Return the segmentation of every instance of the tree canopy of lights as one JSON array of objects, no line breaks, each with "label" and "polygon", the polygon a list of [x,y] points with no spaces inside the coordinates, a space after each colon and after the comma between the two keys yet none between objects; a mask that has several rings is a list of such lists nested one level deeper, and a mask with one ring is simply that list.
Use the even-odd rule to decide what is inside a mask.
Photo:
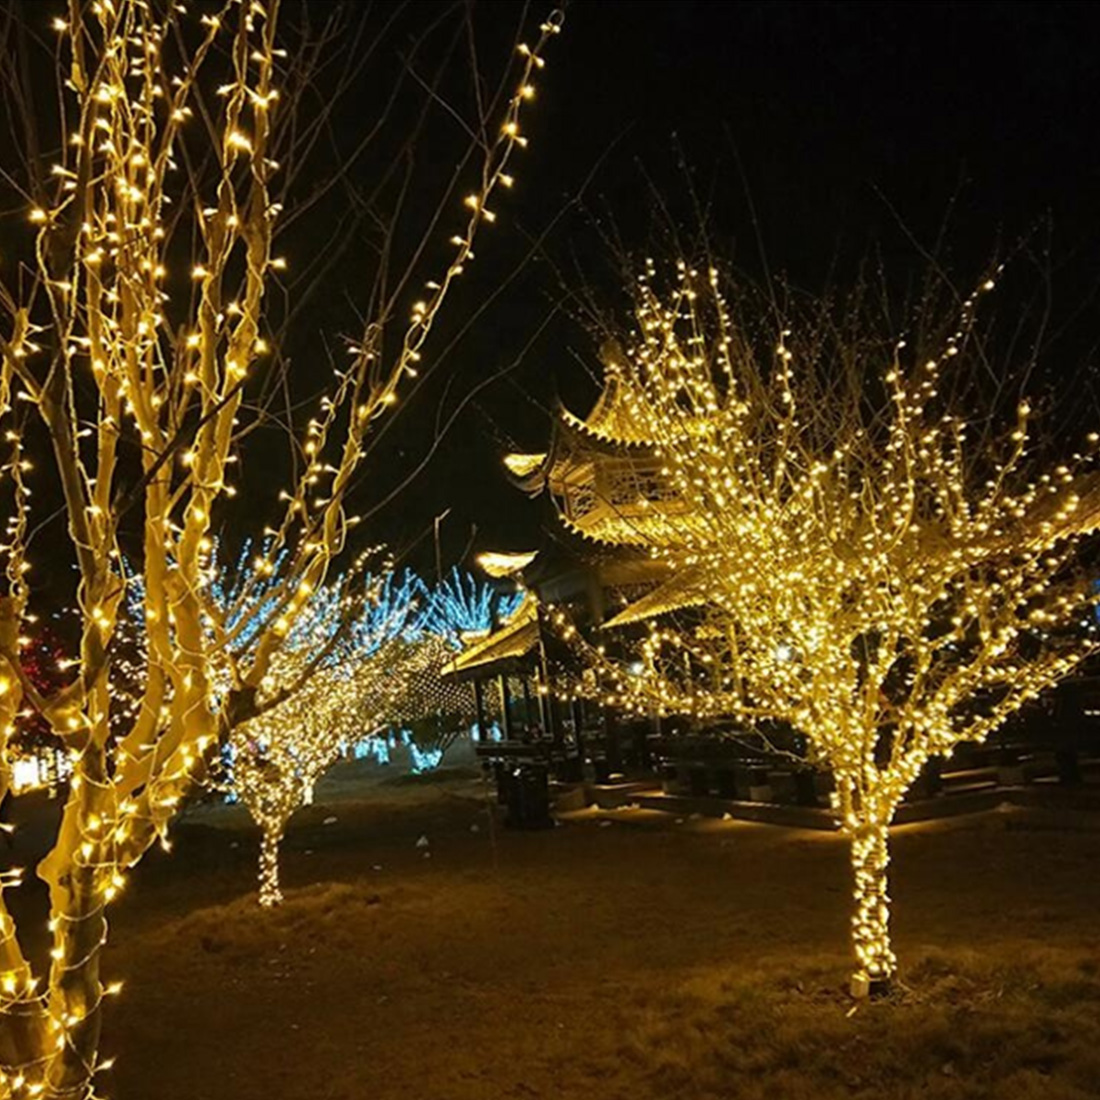
[{"label": "tree canopy of lights", "polygon": [[431,590],[428,612],[427,630],[458,645],[462,636],[485,633],[510,616],[522,601],[522,595],[517,593],[502,593],[487,581],[454,567],[445,579]]},{"label": "tree canopy of lights", "polygon": [[444,675],[446,667],[455,657],[455,649],[450,639],[427,631],[414,644],[405,643],[397,658],[398,686],[392,701],[391,722],[400,727],[411,756],[413,772],[417,774],[430,771],[439,766],[448,748],[461,736],[470,732],[476,715],[471,686]]},{"label": "tree canopy of lights", "polygon": [[[280,389],[280,348],[264,321],[287,262],[276,249],[283,212],[280,156],[305,157],[326,117],[291,125],[310,61],[279,46],[279,0],[236,0],[200,5],[123,0],[74,1],[54,16],[64,132],[38,145],[60,150],[51,175],[26,181],[27,261],[0,291],[0,417],[4,421],[2,481],[6,522],[2,543],[5,593],[0,600],[0,797],[10,788],[9,747],[19,711],[28,703],[65,745],[73,765],[68,794],[50,851],[37,870],[49,890],[49,952],[40,960],[26,948],[42,937],[19,933],[6,897],[25,873],[14,867],[0,876],[0,1092],[17,1097],[88,1100],[109,1060],[99,1057],[103,1002],[120,988],[100,975],[108,906],[125,886],[127,871],[160,839],[226,730],[258,714],[261,690],[356,524],[345,503],[374,425],[390,414],[406,379],[413,377],[437,319],[526,143],[521,122],[544,62],[543,49],[562,24],[556,13],[519,52],[504,92],[486,104],[456,176],[474,184],[464,203],[448,201],[426,216],[422,246],[396,280],[388,249],[359,304],[365,324],[307,426],[287,420],[297,464],[271,530],[270,555],[281,560],[262,624],[246,646],[237,646],[240,624],[224,618],[210,592],[211,533],[234,516],[234,474],[245,460],[269,393]],[[43,693],[23,667],[20,638],[32,609],[31,534],[61,501],[76,571],[79,644],[63,687]],[[127,584],[121,549],[136,542],[144,589],[142,682],[135,717],[117,729],[112,651]],[[375,119],[365,104],[363,127],[399,121],[382,101]],[[25,7],[28,18],[50,20],[49,4]],[[214,681],[234,650],[226,686]]]},{"label": "tree canopy of lights", "polygon": [[[854,879],[854,993],[884,989],[896,971],[889,933],[888,828],[898,804],[931,757],[948,757],[959,743],[981,741],[1028,701],[1073,671],[1094,645],[1079,626],[1096,597],[1074,564],[1083,540],[1100,525],[1096,433],[1074,441],[1041,438],[1029,402],[1013,397],[999,419],[982,397],[988,334],[977,326],[992,277],[940,322],[926,311],[910,318],[904,339],[866,302],[776,305],[734,287],[717,270],[680,264],[665,280],[651,262],[634,288],[634,324],[611,349],[606,369],[617,373],[623,410],[652,446],[666,488],[635,532],[673,577],[647,601],[648,631],[629,662],[609,657],[610,646],[583,640],[562,609],[553,618],[596,668],[605,701],[644,712],[737,720],[748,730],[786,729],[802,736],[809,761],[835,777],[834,811],[849,839]],[[993,374],[1003,379],[1011,364],[994,364]]]}]

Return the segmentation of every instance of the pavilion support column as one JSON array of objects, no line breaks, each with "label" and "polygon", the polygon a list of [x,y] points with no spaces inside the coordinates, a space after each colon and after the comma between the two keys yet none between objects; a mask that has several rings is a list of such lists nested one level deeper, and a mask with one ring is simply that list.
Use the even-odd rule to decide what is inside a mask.
[{"label": "pavilion support column", "polygon": [[513,741],[514,733],[510,710],[510,694],[507,673],[501,673],[498,678],[501,704],[501,727],[504,741]]},{"label": "pavilion support column", "polygon": [[582,699],[575,698],[571,701],[570,708],[575,742],[579,754],[583,757],[585,752],[584,731],[584,708]]},{"label": "pavilion support column", "polygon": [[544,735],[550,732],[552,724],[550,713],[549,699],[545,682],[540,673],[536,671],[535,680],[535,699],[538,722],[540,729]]},{"label": "pavilion support column", "polygon": [[574,698],[571,704],[571,711],[574,739],[579,762],[580,778],[584,780],[586,757],[586,748],[584,736],[584,712],[583,703],[580,698]]},{"label": "pavilion support column", "polygon": [[532,704],[529,680],[528,676],[524,674],[521,681],[522,683],[524,706],[524,715],[527,733],[529,734],[534,721],[534,715],[532,709]]},{"label": "pavilion support column", "polygon": [[605,707],[603,711],[603,721],[608,769],[613,773],[622,771],[622,758],[619,729],[617,716],[613,710]]},{"label": "pavilion support column", "polygon": [[555,746],[560,747],[562,742],[561,724],[555,711],[555,701],[545,643],[542,634],[540,618],[539,624],[540,630],[538,647],[539,669],[538,667],[540,708],[543,716],[543,729],[552,739]]},{"label": "pavilion support column", "polygon": [[482,683],[480,679],[473,679],[473,685],[475,708],[475,714],[479,741],[487,740],[489,732],[487,726],[485,714],[485,703]]}]

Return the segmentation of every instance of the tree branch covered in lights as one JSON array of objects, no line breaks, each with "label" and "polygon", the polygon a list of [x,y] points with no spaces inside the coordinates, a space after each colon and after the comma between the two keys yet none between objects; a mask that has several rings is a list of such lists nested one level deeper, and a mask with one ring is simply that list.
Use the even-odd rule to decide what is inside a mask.
[{"label": "tree branch covered in lights", "polygon": [[[254,581],[235,597],[252,608],[262,587],[263,616],[233,616],[211,593],[213,531],[234,518],[233,482],[255,428],[286,380],[266,317],[284,262],[275,249],[282,208],[279,158],[297,163],[317,139],[316,126],[288,126],[300,94],[292,83],[308,65],[279,48],[279,0],[231,0],[199,7],[142,0],[72,0],[57,16],[63,134],[40,145],[62,149],[49,179],[27,181],[31,241],[27,261],[0,291],[0,414],[5,431],[0,484],[7,513],[2,549],[5,591],[0,600],[0,797],[11,784],[8,749],[19,709],[29,703],[66,747],[73,765],[70,790],[52,848],[37,870],[50,889],[50,953],[41,963],[26,954],[4,895],[22,881],[19,869],[0,875],[0,1094],[74,1100],[93,1097],[95,1076],[109,1064],[99,1058],[102,1001],[118,987],[100,980],[107,907],[124,886],[126,873],[166,830],[181,801],[204,776],[210,753],[226,732],[272,703],[264,684],[285,683],[303,629],[355,522],[344,499],[363,459],[368,435],[397,401],[486,222],[524,139],[519,120],[561,17],[554,14],[520,55],[493,117],[478,118],[463,162],[475,186],[460,211],[445,207],[428,213],[423,242],[449,224],[458,226],[444,259],[425,242],[398,277],[389,250],[378,259],[392,293],[381,299],[370,279],[359,303],[364,329],[295,449],[301,460]],[[78,579],[79,644],[68,681],[57,691],[40,692],[20,659],[20,634],[32,608],[29,538],[57,504],[32,514],[32,476],[62,503]],[[124,553],[134,560],[143,583],[140,698],[132,720],[119,722],[114,655],[128,581]],[[434,275],[404,321],[394,314],[422,274]],[[27,455],[37,439],[48,458],[34,476]],[[24,8],[36,20],[47,4]]]},{"label": "tree branch covered in lights", "polygon": [[582,639],[561,611],[555,620],[597,669],[605,701],[646,712],[735,720],[750,730],[786,729],[802,736],[808,761],[833,773],[835,811],[850,839],[855,880],[855,990],[882,987],[896,972],[888,931],[888,827],[900,801],[931,758],[949,756],[959,742],[981,741],[1030,700],[1072,672],[1094,646],[1081,625],[1096,597],[1075,563],[1082,541],[1100,526],[1100,490],[1095,433],[1049,458],[1058,441],[1039,437],[1026,399],[1007,412],[1001,428],[979,380],[988,346],[977,327],[981,299],[995,288],[991,278],[939,324],[927,305],[913,317],[905,340],[861,297],[844,304],[778,307],[726,282],[717,272],[680,265],[666,286],[651,263],[636,285],[634,326],[609,352],[622,409],[655,455],[664,490],[640,519],[630,519],[632,539],[669,567],[672,580],[607,625],[648,621],[648,631],[628,665]]},{"label": "tree branch covered in lights", "polygon": [[500,593],[490,583],[455,568],[431,590],[427,610],[426,630],[457,646],[464,635],[476,635],[488,632],[511,615],[522,601],[522,595],[517,593]]},{"label": "tree branch covered in lights", "polygon": [[[232,787],[262,831],[260,863],[260,903],[266,907],[280,903],[279,845],[291,816],[310,799],[315,783],[348,747],[397,727],[407,737],[416,772],[436,767],[453,739],[468,731],[475,712],[470,687],[442,677],[446,664],[453,659],[461,633],[489,630],[495,614],[511,605],[515,597],[502,597],[489,586],[454,568],[445,581],[430,590],[413,572],[386,572],[381,579],[366,581],[366,593],[356,598],[348,582],[326,588],[284,646],[262,686],[256,702],[261,714],[235,728],[230,738]],[[324,657],[308,676],[302,676],[303,667],[316,663],[319,652]],[[290,692],[285,685],[302,685]]]},{"label": "tree branch covered in lights", "polygon": [[406,688],[401,655],[418,637],[425,614],[426,594],[417,576],[407,572],[399,583],[391,572],[381,581],[367,581],[367,594],[356,596],[347,583],[331,587],[295,630],[273,662],[257,701],[259,715],[235,727],[230,742],[233,788],[262,831],[260,866],[260,903],[266,907],[279,903],[279,846],[289,817],[310,799],[315,783],[339,756],[344,746],[370,736],[393,719],[396,701]]}]

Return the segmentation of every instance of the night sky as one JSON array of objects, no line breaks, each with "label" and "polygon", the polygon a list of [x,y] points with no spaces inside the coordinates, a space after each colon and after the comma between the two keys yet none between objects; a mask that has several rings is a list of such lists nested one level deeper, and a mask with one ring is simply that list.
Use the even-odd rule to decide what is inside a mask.
[{"label": "night sky", "polygon": [[[1100,181],[1100,82],[1095,55],[1100,19],[1088,3],[706,2],[702,0],[579,0],[569,6],[564,34],[552,43],[536,100],[523,120],[531,144],[516,166],[517,186],[496,204],[498,219],[477,241],[477,261],[425,352],[428,381],[403,396],[400,413],[374,445],[354,501],[372,514],[364,538],[388,542],[418,568],[431,570],[433,518],[452,509],[441,525],[443,565],[487,549],[523,549],[536,544],[542,510],[508,485],[499,462],[506,449],[543,449],[557,399],[583,413],[596,392],[597,344],[576,318],[570,295],[582,287],[614,306],[622,289],[605,240],[614,234],[629,251],[645,252],[651,241],[657,195],[689,236],[697,226],[687,197],[693,189],[703,199],[710,244],[752,279],[781,276],[810,291],[841,284],[872,254],[901,285],[946,224],[938,254],[962,285],[1026,240],[1029,254],[1049,252],[1057,335],[1048,353],[1067,386],[1094,360]],[[463,6],[419,0],[411,4],[350,5],[351,22],[394,19],[386,45],[333,114],[331,136],[288,196],[288,211],[325,184],[367,124],[418,31],[438,19],[421,71],[430,74]],[[284,344],[298,391],[318,393],[330,376],[326,350],[353,336],[370,254],[352,233],[343,259],[297,319]],[[281,477],[276,445],[261,442],[250,455],[230,537],[235,539],[267,522]],[[485,0],[472,8],[479,58],[488,84],[503,71],[523,4]],[[329,249],[351,200],[337,187],[287,235],[286,253],[297,268]],[[410,208],[411,222],[430,210],[464,140],[441,111],[415,166],[428,187]],[[50,4],[3,0],[46,50],[21,44],[42,94],[52,82]],[[470,110],[468,69],[458,52],[440,88],[460,115]],[[348,174],[351,186],[366,188],[386,164],[386,142]],[[426,254],[422,278],[432,278],[448,255],[445,240],[460,224],[457,213]],[[323,17],[329,0],[285,0],[289,45],[303,9]],[[395,109],[396,132],[421,109],[413,87]],[[506,377],[472,393],[473,388],[509,366]],[[459,324],[480,308],[478,319],[458,338]],[[527,19],[537,23],[544,10],[532,4]],[[436,426],[451,423],[435,445]]]},{"label": "night sky", "polygon": [[[973,279],[994,254],[1004,255],[1025,238],[1040,253],[1049,247],[1057,314],[1076,319],[1050,350],[1068,381],[1093,358],[1096,281],[1099,277],[1100,89],[1094,46],[1100,22],[1089,3],[739,3],[582,0],[569,8],[567,28],[553,48],[539,100],[528,122],[533,146],[500,234],[536,233],[583,187],[583,198],[546,242],[549,262],[535,265],[517,291],[456,354],[454,368],[465,381],[510,360],[553,305],[566,297],[555,271],[580,269],[613,302],[601,235],[612,222],[628,249],[646,248],[654,189],[685,212],[686,172],[709,203],[708,235],[752,278],[768,269],[811,291],[848,272],[873,251],[900,277],[947,225],[940,251],[960,279]],[[516,372],[469,408],[416,487],[402,500],[403,537],[415,536],[409,518],[425,519],[453,505],[444,526],[444,556],[461,554],[477,524],[474,548],[523,548],[534,540],[540,512],[504,483],[498,458],[506,442],[538,451],[545,443],[549,411],[558,395],[582,412],[593,394],[594,345],[582,327],[563,319],[550,325]],[[500,15],[514,6],[492,3],[481,12]]]}]

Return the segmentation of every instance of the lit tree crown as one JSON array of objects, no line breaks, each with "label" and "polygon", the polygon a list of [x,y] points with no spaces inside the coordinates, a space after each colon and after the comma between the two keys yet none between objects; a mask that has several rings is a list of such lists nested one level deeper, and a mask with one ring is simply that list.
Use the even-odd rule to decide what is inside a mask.
[{"label": "lit tree crown", "polygon": [[954,325],[938,341],[883,339],[860,315],[850,330],[823,308],[788,326],[760,320],[750,329],[728,303],[718,270],[699,271],[681,263],[669,293],[658,291],[654,267],[636,285],[636,327],[612,354],[611,368],[628,380],[619,397],[654,448],[683,511],[645,529],[651,555],[673,566],[682,605],[701,606],[694,626],[654,625],[643,647],[643,676],[603,663],[619,698],[672,711],[781,720],[807,736],[815,753],[830,761],[886,770],[895,793],[905,790],[929,755],[989,732],[1026,701],[1071,670],[1092,647],[1080,632],[1056,635],[1058,627],[1075,626],[1095,594],[1073,568],[1078,542],[1100,524],[1095,433],[1063,461],[1043,465],[1032,453],[1032,415],[1023,400],[1002,435],[968,424],[952,395],[980,352],[974,322],[980,296],[994,289],[992,279],[962,305]]}]

